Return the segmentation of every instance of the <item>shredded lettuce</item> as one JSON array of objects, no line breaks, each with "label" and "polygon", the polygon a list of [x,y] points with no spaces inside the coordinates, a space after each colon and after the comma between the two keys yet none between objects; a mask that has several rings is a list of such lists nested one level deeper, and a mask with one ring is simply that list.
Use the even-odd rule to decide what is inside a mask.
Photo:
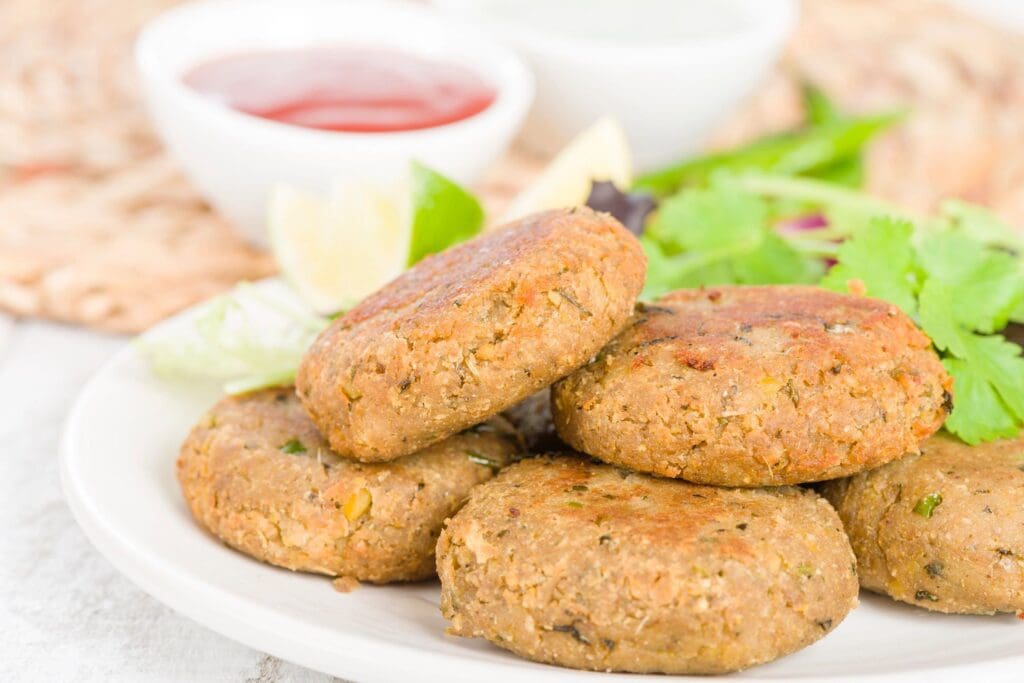
[{"label": "shredded lettuce", "polygon": [[315,337],[329,324],[330,319],[318,315],[295,298],[278,295],[248,283],[242,283],[226,294],[217,297],[204,304],[192,324],[152,339],[139,338],[137,348],[158,376],[169,379],[218,381],[222,383],[225,393],[235,394],[291,383],[302,356]]}]

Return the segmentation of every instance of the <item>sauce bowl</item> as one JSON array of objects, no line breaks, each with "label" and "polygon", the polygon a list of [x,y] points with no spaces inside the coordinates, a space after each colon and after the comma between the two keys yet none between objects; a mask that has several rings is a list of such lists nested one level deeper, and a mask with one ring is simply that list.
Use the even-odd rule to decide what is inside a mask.
[{"label": "sauce bowl", "polygon": [[643,171],[668,164],[696,151],[715,125],[753,91],[769,71],[794,25],[799,11],[795,0],[560,0],[556,3],[545,0],[434,0],[434,4],[461,18],[469,18],[520,52],[532,68],[537,81],[537,96],[523,133],[523,142],[535,151],[549,155],[566,143],[573,135],[607,114],[618,119],[626,130],[638,170]]},{"label": "sauce bowl", "polygon": [[[255,244],[266,245],[265,213],[271,188],[278,182],[323,193],[338,180],[350,179],[389,182],[404,176],[410,160],[417,160],[462,183],[471,183],[502,154],[521,125],[533,96],[533,76],[515,54],[493,43],[475,27],[420,6],[387,2],[368,3],[339,0],[205,0],[179,6],[158,16],[145,27],[137,41],[135,53],[144,97],[157,130],[169,151],[212,205]],[[357,133],[319,130],[275,122],[238,112],[209,99],[184,84],[181,77],[193,67],[216,58],[243,52],[334,45],[390,49],[467,66],[481,75],[496,91],[495,102],[478,114],[450,124],[412,131]]]}]

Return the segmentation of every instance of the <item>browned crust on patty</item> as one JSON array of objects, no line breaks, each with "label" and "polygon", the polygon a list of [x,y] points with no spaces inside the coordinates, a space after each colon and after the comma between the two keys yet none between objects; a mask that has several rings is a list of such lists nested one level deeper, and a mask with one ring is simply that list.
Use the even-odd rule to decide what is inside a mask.
[{"label": "browned crust on patty", "polygon": [[566,455],[528,459],[506,468],[498,477],[474,490],[467,505],[448,523],[438,542],[437,563],[442,585],[441,608],[455,635],[484,638],[529,659],[582,669],[674,673],[721,673],[764,663],[808,645],[836,626],[856,604],[857,588],[853,555],[837,515],[825,500],[810,491],[787,487],[768,489],[724,489],[652,477]]},{"label": "browned crust on patty", "polygon": [[645,309],[594,361],[557,384],[553,391],[554,420],[561,436],[573,447],[611,463],[666,476],[719,485],[744,486],[791,484],[835,478],[871,468],[916,451],[920,442],[941,427],[948,411],[952,383],[925,335],[896,307],[881,301],[802,286],[726,287],[672,292]]},{"label": "browned crust on patty", "polygon": [[338,453],[364,461],[385,461],[423,448],[505,409],[582,365],[623,327],[645,280],[645,258],[636,239],[610,216],[582,208],[537,214],[424,260],[339,319],[315,341],[299,366],[297,390],[312,418]]},{"label": "browned crust on patty", "polygon": [[[518,450],[515,435],[504,422],[488,423],[473,431],[454,436],[421,452],[388,464],[363,464],[344,459],[330,451],[290,389],[276,389],[222,400],[203,416],[182,446],[176,469],[183,494],[196,520],[228,545],[258,559],[287,568],[380,583],[424,579],[434,574],[434,547],[444,519],[459,509],[472,487],[486,480]],[[495,467],[473,461],[491,461]]]},{"label": "browned crust on patty", "polygon": [[[832,501],[843,520],[858,559],[862,587],[926,609],[943,612],[984,614],[1024,611],[1024,437],[970,447],[947,434],[939,434],[924,442],[920,453],[863,474],[822,485],[822,493]],[[938,493],[942,501],[930,507],[925,503],[915,512],[921,500]]]}]

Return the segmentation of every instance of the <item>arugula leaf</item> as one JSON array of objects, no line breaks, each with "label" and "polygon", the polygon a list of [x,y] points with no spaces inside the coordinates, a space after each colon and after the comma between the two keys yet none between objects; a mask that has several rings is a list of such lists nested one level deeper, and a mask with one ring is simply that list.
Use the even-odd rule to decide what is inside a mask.
[{"label": "arugula leaf", "polygon": [[839,185],[854,187],[859,187],[863,185],[865,177],[865,170],[862,155],[856,155],[824,167],[815,172],[815,177],[820,180]]},{"label": "arugula leaf", "polygon": [[801,94],[808,121],[812,124],[821,124],[843,119],[844,115],[831,100],[824,91],[811,83],[804,83],[801,88]]},{"label": "arugula leaf", "polygon": [[808,127],[802,130],[766,137],[738,149],[715,153],[682,162],[673,166],[643,175],[636,179],[633,187],[664,196],[684,187],[706,184],[715,174],[723,171],[730,172],[764,171],[782,174],[815,176],[823,172],[833,171],[837,166],[859,155],[868,141],[880,132],[902,118],[900,113],[877,115],[833,120]]},{"label": "arugula leaf", "polygon": [[854,238],[843,243],[838,250],[838,263],[830,270],[821,283],[824,287],[843,292],[847,291],[849,280],[858,279],[864,283],[867,295],[893,302],[910,315],[916,314],[916,276],[913,251],[909,241],[914,228],[907,222],[885,217],[872,219],[867,227]]},{"label": "arugula leaf", "polygon": [[[802,88],[802,98],[808,122],[814,125],[843,120],[847,117],[828,96],[819,88],[807,82]],[[860,187],[864,180],[864,168],[863,149],[847,158],[839,160],[818,170],[814,174],[816,178],[832,183],[854,187]]]}]

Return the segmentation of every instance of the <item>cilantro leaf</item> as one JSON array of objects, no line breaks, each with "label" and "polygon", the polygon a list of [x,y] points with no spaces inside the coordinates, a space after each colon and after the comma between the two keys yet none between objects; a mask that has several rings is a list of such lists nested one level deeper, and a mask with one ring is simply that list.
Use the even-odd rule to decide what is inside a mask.
[{"label": "cilantro leaf", "polygon": [[989,210],[977,205],[955,199],[943,201],[940,207],[940,218],[950,227],[986,245],[1024,253],[1024,236],[1010,228]]},{"label": "cilantro leaf", "polygon": [[913,226],[905,221],[885,217],[872,219],[867,227],[842,244],[838,251],[838,262],[828,273],[821,283],[826,288],[844,292],[848,290],[848,281],[858,279],[864,283],[867,295],[886,300],[898,306],[910,315],[915,315],[917,281],[913,249],[910,242]]},{"label": "cilantro leaf", "polygon": [[931,278],[925,282],[920,294],[920,319],[923,329],[932,339],[937,348],[951,354],[942,360],[954,378],[954,410],[946,424],[947,429],[969,443],[1016,435],[1024,416],[1024,360],[1021,356],[1021,348],[999,335],[978,335],[958,322],[953,289],[938,279]]},{"label": "cilantro leaf", "polygon": [[736,258],[732,265],[735,281],[744,284],[806,284],[816,282],[822,275],[824,267],[820,261],[807,258],[793,247],[789,242],[773,231],[768,231],[763,234],[763,238],[758,248]]},{"label": "cilantro leaf", "polygon": [[734,282],[734,277],[725,257],[717,253],[697,252],[676,254],[671,256],[666,255],[657,241],[644,235],[640,241],[648,260],[647,276],[642,296],[646,300],[653,299],[676,289],[697,287],[704,285],[728,284]]},{"label": "cilantro leaf", "polygon": [[710,188],[685,190],[664,203],[641,240],[648,257],[648,275],[644,297],[651,297],[674,289],[704,285],[735,284],[811,283],[817,280],[822,270],[820,261],[807,256],[775,232],[766,202],[754,194],[743,190],[725,180],[719,180]]},{"label": "cilantro leaf", "polygon": [[969,362],[954,358],[945,358],[942,362],[954,380],[955,397],[953,410],[945,424],[946,429],[971,445],[998,438],[1009,438],[1018,434],[1019,426],[1010,414],[999,395],[990,383]]},{"label": "cilantro leaf", "polygon": [[962,358],[966,357],[969,343],[967,338],[968,332],[960,326],[953,314],[953,294],[949,287],[937,279],[928,279],[922,288],[919,296],[920,316],[920,323],[937,348]]},{"label": "cilantro leaf", "polygon": [[967,338],[967,349],[966,360],[976,367],[979,374],[987,379],[999,394],[1009,410],[1019,421],[1024,421],[1024,359],[1021,347],[1007,340],[1001,335],[972,335]]},{"label": "cilantro leaf", "polygon": [[981,240],[948,225],[924,231],[906,221],[876,217],[838,249],[838,262],[822,281],[823,286],[845,291],[848,281],[859,278],[866,286],[867,294],[892,302],[916,317],[923,331],[929,335],[954,379],[954,409],[946,424],[946,428],[970,444],[1016,434],[1024,420],[1024,359],[1019,346],[998,335],[987,334],[1005,325],[1024,295],[1024,280],[1019,262],[1010,254],[990,248]]},{"label": "cilantro leaf", "polygon": [[967,327],[985,332],[992,332],[1004,328],[1014,310],[1024,299],[1024,277],[1021,273],[1021,266],[1014,257],[1005,252],[992,250],[979,241],[963,233],[946,232],[923,237],[917,251],[922,266],[928,277],[940,280],[952,289],[950,305],[955,319]]},{"label": "cilantro leaf", "polygon": [[[936,218],[914,217],[880,200],[843,186],[859,174],[860,131],[854,129],[819,91],[806,90],[805,99],[813,125],[810,130],[760,140],[746,148],[691,161],[637,181],[659,192],[690,186],[664,202],[642,240],[649,259],[646,298],[677,288],[711,284],[764,284],[814,281],[823,268],[822,258],[836,257],[836,264],[818,283],[833,290],[848,291],[850,281],[861,281],[867,294],[894,303],[912,317],[932,340],[943,363],[954,379],[954,407],[945,427],[970,444],[1018,434],[1024,423],[1024,355],[1015,333],[1024,321],[1024,236],[1013,231],[986,209],[958,201],[947,201]],[[786,217],[811,214],[825,216],[825,225],[775,230]]]},{"label": "cilantro leaf", "polygon": [[704,251],[730,248],[737,251],[758,246],[762,240],[767,213],[765,202],[758,197],[727,185],[720,185],[706,189],[696,189],[684,191],[665,201],[647,231],[649,236],[659,241],[671,254],[687,250],[697,250]]}]

